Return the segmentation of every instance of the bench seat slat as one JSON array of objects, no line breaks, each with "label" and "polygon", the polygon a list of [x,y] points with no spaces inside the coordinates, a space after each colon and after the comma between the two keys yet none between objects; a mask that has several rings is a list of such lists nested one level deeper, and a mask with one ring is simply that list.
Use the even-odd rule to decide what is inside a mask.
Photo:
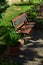
[{"label": "bench seat slat", "polygon": [[29,34],[32,28],[30,28],[23,31],[19,30],[18,29],[18,33],[22,33]]},{"label": "bench seat slat", "polygon": [[29,34],[31,30],[31,28],[29,28],[25,30],[24,29],[23,33]]}]

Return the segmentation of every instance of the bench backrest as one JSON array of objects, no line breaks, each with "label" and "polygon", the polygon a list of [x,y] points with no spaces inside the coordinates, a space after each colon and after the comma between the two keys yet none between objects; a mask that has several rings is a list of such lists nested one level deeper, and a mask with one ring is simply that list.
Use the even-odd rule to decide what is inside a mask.
[{"label": "bench backrest", "polygon": [[23,14],[12,20],[13,26],[17,29],[18,29],[23,25],[26,20],[27,22],[27,17],[26,13],[23,13]]}]

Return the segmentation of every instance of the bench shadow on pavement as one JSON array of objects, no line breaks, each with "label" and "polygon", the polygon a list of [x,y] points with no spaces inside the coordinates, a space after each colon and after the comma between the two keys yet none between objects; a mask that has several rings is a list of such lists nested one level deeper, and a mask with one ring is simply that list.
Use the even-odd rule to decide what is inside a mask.
[{"label": "bench shadow on pavement", "polygon": [[[39,48],[43,48],[43,42],[42,42],[39,40],[43,40],[43,30],[35,30],[34,33],[33,33],[29,36],[31,36],[31,39],[29,39],[25,42],[27,42],[26,45],[25,49],[21,50],[21,52],[19,56],[18,57],[18,58],[14,59],[20,63],[22,64],[20,65],[24,65],[26,62],[31,61],[37,61],[34,59],[38,58],[36,59],[41,59],[41,62],[38,64],[41,65],[39,64],[43,65],[43,56],[39,55],[37,51],[34,49],[36,48],[40,49]],[[37,41],[38,39],[39,41]],[[30,44],[30,45],[29,46],[29,44]],[[40,50],[40,51],[41,51],[42,50]]]},{"label": "bench shadow on pavement", "polygon": [[39,65],[43,65],[43,60],[42,60]]}]

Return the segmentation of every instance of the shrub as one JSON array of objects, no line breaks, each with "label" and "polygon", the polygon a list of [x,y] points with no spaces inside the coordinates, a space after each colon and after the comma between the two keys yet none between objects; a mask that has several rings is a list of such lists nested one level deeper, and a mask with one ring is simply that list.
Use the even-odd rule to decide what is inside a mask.
[{"label": "shrub", "polygon": [[4,40],[7,44],[8,45],[13,46],[17,46],[19,42],[18,41],[21,37],[21,35],[17,34],[15,29],[12,28],[5,37]]},{"label": "shrub", "polygon": [[37,18],[39,10],[39,6],[36,5],[32,7],[27,13],[29,20],[30,21],[36,21],[36,16]]}]

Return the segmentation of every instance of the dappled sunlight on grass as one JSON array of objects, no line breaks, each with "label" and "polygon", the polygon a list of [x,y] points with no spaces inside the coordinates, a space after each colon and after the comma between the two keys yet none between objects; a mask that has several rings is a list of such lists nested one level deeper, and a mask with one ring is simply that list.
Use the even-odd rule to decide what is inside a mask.
[{"label": "dappled sunlight on grass", "polygon": [[[9,9],[8,7],[5,13],[2,13],[2,16],[1,25],[7,26],[11,26],[12,25],[10,21],[15,18],[19,15],[21,14],[19,13],[22,13],[26,11],[32,7],[33,6],[18,6],[12,5],[14,6],[10,6]],[[15,10],[15,8],[20,8],[22,10],[18,11],[20,10]]]}]

